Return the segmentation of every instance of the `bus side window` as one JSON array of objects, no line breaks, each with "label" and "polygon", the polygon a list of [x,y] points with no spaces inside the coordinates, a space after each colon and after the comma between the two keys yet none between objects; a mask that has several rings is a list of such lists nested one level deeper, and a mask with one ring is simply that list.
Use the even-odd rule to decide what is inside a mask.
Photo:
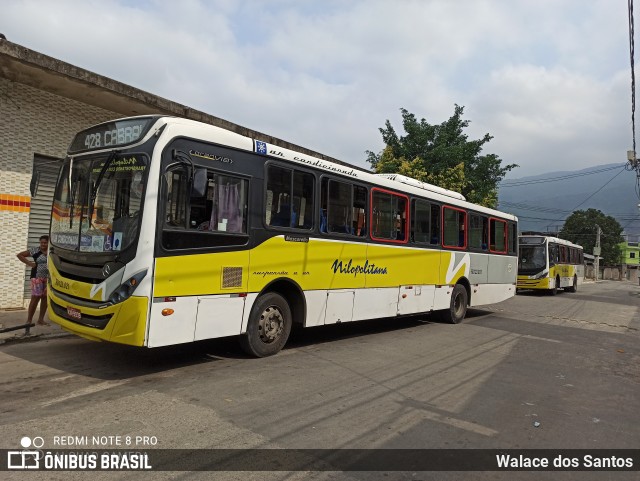
[{"label": "bus side window", "polygon": [[412,199],[412,220],[411,241],[419,243],[430,243],[430,220],[431,212],[430,205],[428,202],[418,199]]},{"label": "bus side window", "polygon": [[266,184],[265,223],[270,226],[289,227],[291,220],[291,203],[292,169],[286,169],[272,165],[267,166]]},{"label": "bus side window", "polygon": [[430,237],[431,235],[430,242],[431,245],[439,245],[440,241],[441,217],[440,218],[441,209],[439,205],[435,204],[431,204]]},{"label": "bus side window", "polygon": [[184,168],[179,168],[168,171],[165,175],[167,192],[167,199],[165,209],[166,218],[165,223],[170,226],[175,226],[186,227],[187,182],[187,175]]},{"label": "bus side window", "polygon": [[555,244],[549,244],[549,262],[550,266],[555,265],[558,261],[558,252],[557,245]]},{"label": "bus side window", "polygon": [[292,214],[291,227],[308,230],[313,228],[314,224],[314,216],[315,210],[314,206],[315,192],[315,178],[313,174],[298,171],[294,171],[293,192],[292,198],[293,202],[292,208],[293,210]]},{"label": "bus side window", "polygon": [[327,233],[352,235],[362,237],[366,235],[366,224],[367,188],[328,178],[323,178],[321,186],[320,219],[320,232]]},{"label": "bus side window", "polygon": [[362,237],[366,236],[366,224],[367,196],[367,188],[360,186],[353,186],[353,224],[352,228],[355,235]]},{"label": "bus side window", "polygon": [[407,241],[408,225],[408,197],[373,188],[371,198],[371,208],[372,218],[371,237],[374,239],[401,242],[403,243]]},{"label": "bus side window", "polygon": [[265,224],[269,226],[302,229],[307,230],[313,228],[315,178],[312,174],[273,165],[267,166],[266,185],[265,210]]},{"label": "bus side window", "polygon": [[470,214],[469,221],[468,246],[471,248],[484,251],[488,250],[488,219],[484,216],[476,214]]},{"label": "bus side window", "polygon": [[447,206],[443,206],[443,222],[444,226],[443,239],[443,247],[458,248],[458,249],[466,247],[466,212],[460,209]]},{"label": "bus side window", "polygon": [[508,250],[509,254],[517,254],[517,224],[509,222],[509,229]]},{"label": "bus side window", "polygon": [[507,226],[506,222],[498,219],[490,219],[490,232],[489,236],[490,240],[490,251],[495,252],[502,253],[506,253],[507,249],[506,241],[507,231]]}]

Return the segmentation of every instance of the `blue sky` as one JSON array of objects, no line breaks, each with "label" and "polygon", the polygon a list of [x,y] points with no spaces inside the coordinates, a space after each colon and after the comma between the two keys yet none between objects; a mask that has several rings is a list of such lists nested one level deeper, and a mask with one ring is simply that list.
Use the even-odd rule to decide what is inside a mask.
[{"label": "blue sky", "polygon": [[0,30],[10,41],[225,119],[366,168],[365,150],[380,151],[383,147],[379,129],[388,118],[399,132],[401,107],[432,123],[440,123],[451,117],[455,104],[463,105],[470,124],[467,133],[473,139],[489,133],[494,137],[484,150],[499,155],[505,164],[518,163],[510,178],[626,161],[626,151],[631,148],[631,103],[627,5],[626,0],[464,0],[306,1],[302,0],[206,1],[59,1],[12,1],[3,4]]}]

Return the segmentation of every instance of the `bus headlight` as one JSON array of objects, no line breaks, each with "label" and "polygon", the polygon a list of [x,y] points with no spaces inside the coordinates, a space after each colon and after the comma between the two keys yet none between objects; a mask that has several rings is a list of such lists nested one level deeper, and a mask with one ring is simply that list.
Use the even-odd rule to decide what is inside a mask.
[{"label": "bus headlight", "polygon": [[120,285],[111,295],[107,303],[116,304],[124,301],[130,297],[134,292],[140,283],[147,273],[147,269],[139,272],[130,277],[127,281]]},{"label": "bus headlight", "polygon": [[544,270],[543,271],[533,276],[530,276],[530,280],[531,279],[537,280],[545,277],[548,275],[548,271]]}]

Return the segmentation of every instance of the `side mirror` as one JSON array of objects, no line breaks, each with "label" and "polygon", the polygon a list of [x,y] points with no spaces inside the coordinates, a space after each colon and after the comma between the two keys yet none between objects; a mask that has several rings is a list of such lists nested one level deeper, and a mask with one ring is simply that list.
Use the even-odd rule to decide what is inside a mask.
[{"label": "side mirror", "polygon": [[207,170],[202,168],[197,168],[194,170],[193,181],[192,186],[191,197],[203,197],[206,195],[208,182],[207,181]]}]

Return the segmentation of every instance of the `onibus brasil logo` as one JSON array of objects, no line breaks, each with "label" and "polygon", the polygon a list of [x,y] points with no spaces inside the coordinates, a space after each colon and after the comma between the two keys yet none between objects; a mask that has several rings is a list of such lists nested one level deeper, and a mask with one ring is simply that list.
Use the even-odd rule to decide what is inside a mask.
[{"label": "onibus brasil logo", "polygon": [[25,436],[20,441],[23,450],[7,450],[7,470],[61,470],[65,471],[78,470],[152,470],[148,453],[135,451],[109,450],[99,450],[95,451],[85,450],[51,450],[43,451],[44,439],[39,436],[32,438]]},{"label": "onibus brasil logo", "polygon": [[24,450],[11,450],[7,452],[7,468],[19,470],[39,469],[42,456],[42,452],[40,449],[44,444],[44,439],[38,436],[32,439],[26,436],[21,438],[20,444]]}]

